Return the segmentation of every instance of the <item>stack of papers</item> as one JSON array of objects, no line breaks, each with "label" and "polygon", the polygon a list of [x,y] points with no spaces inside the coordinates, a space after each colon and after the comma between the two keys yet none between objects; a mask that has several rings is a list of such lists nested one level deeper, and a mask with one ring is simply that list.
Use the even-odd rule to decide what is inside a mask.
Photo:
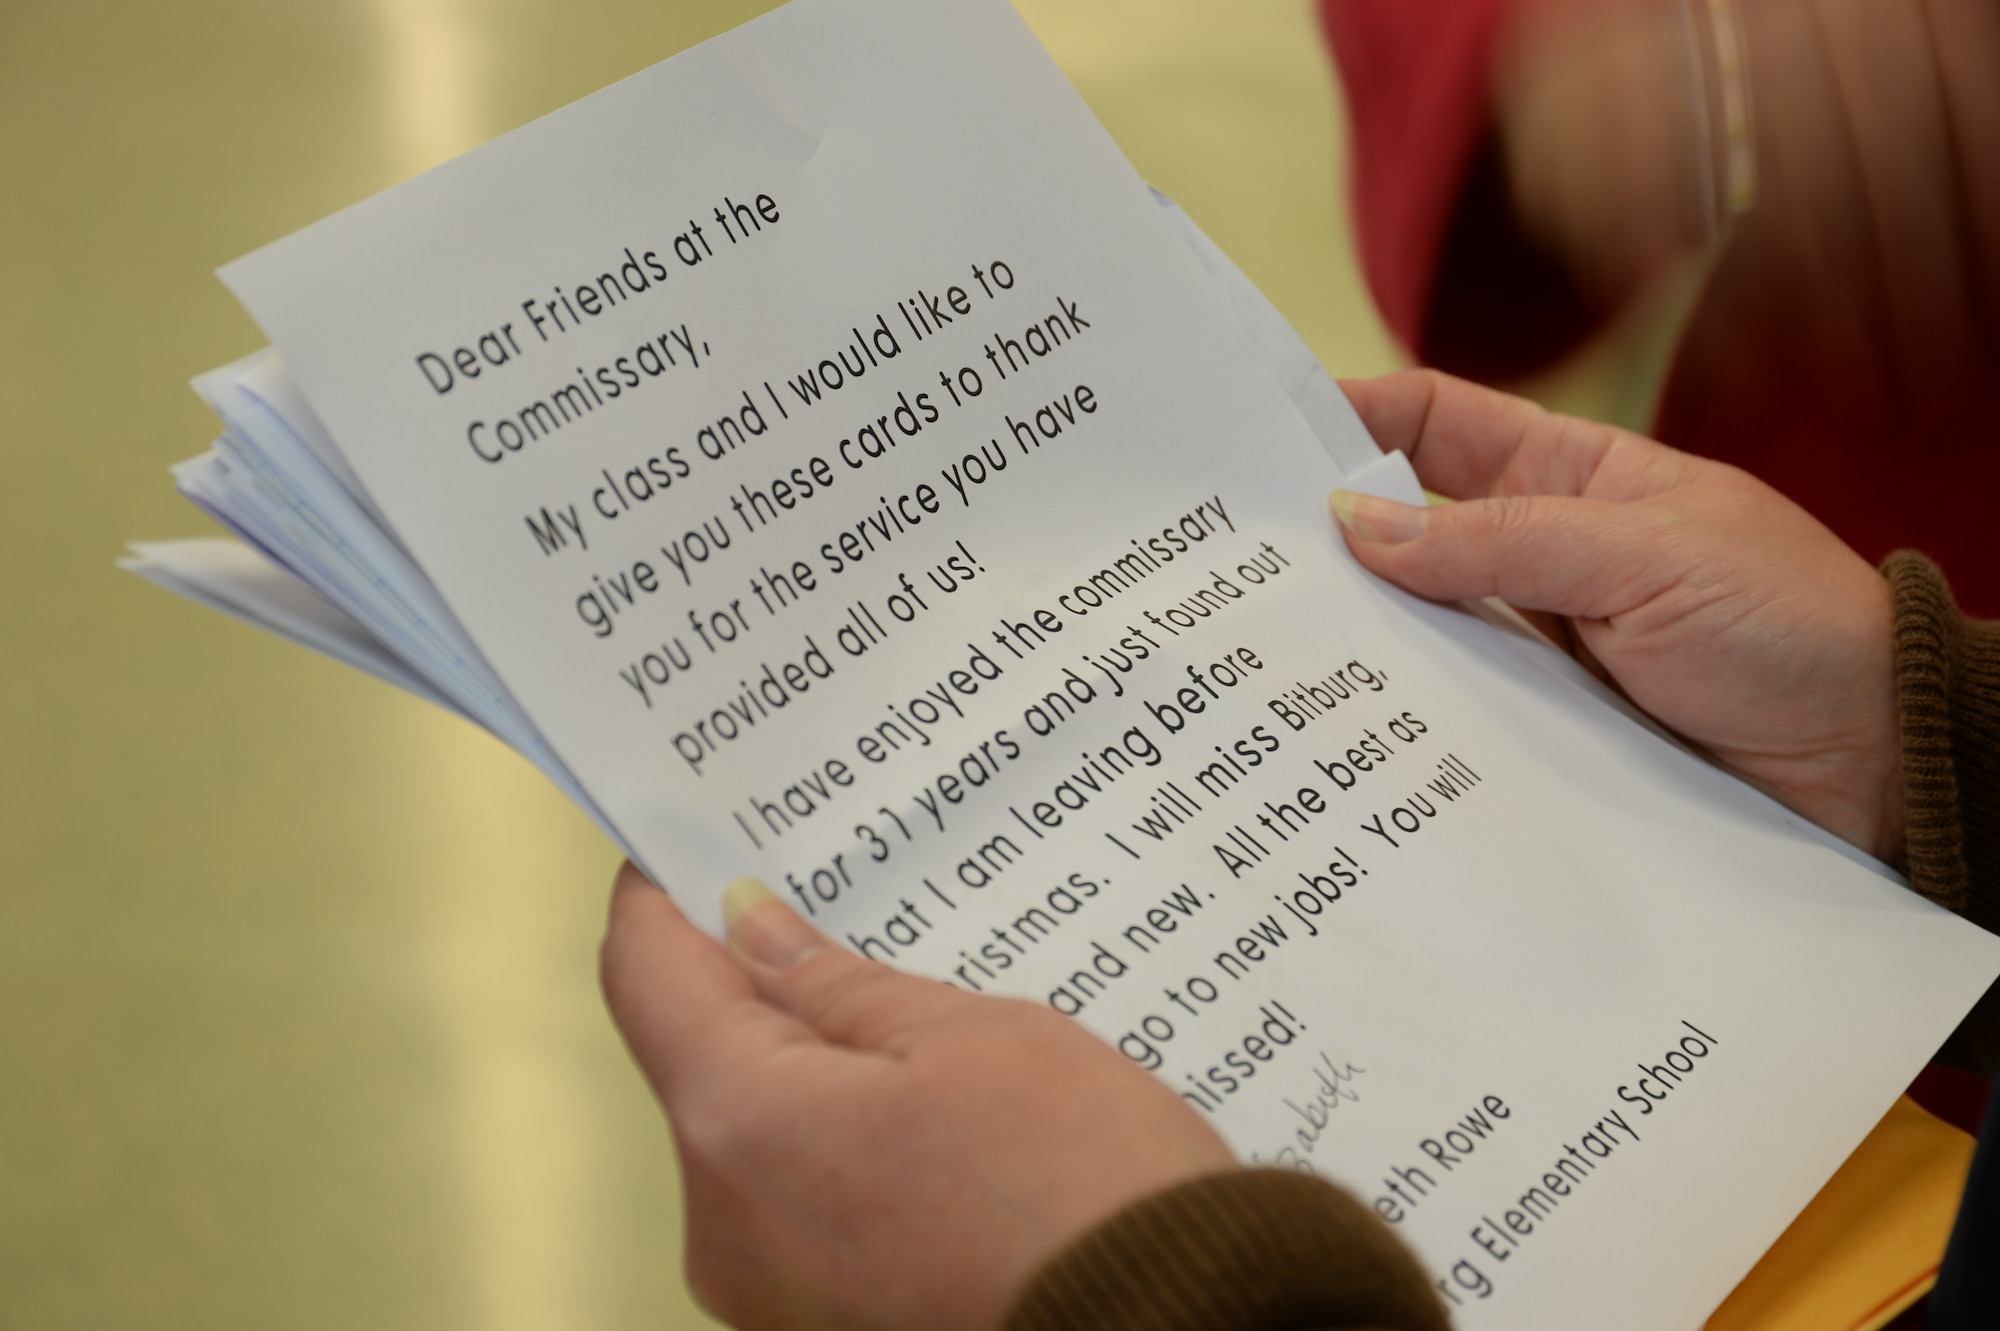
[{"label": "stack of papers", "polygon": [[[223,432],[209,451],[172,468],[179,493],[239,538],[133,542],[119,566],[168,590],[361,670],[465,718],[522,754],[630,854],[634,853],[540,734],[383,518],[330,434],[314,415],[275,349],[267,348],[195,378],[193,388],[222,422]],[[1422,498],[1407,463],[1398,454],[1385,461],[1318,360],[1267,298],[1172,200],[1154,191],[1154,198],[1267,364],[1353,488],[1414,502]]]}]

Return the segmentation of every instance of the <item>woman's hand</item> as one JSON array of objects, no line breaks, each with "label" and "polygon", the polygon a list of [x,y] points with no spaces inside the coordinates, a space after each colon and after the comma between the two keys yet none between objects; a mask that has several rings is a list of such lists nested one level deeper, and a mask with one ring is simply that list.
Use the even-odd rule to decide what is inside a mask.
[{"label": "woman's hand", "polygon": [[737,1327],[990,1329],[1033,1270],[1072,1239],[1142,1196],[1235,1164],[1223,1141],[1173,1092],[1073,1022],[1034,1004],[980,997],[891,970],[837,948],[755,882],[737,883],[725,899],[734,954],[696,928],[628,863],[618,876],[602,958],[603,983],[616,1022],[671,1118],[683,1171],[688,1217],[688,1281],[703,1303]]},{"label": "woman's hand", "polygon": [[1902,856],[1903,798],[1889,589],[1885,580],[1808,513],[1750,475],[1614,428],[1552,415],[1527,402],[1431,372],[1413,371],[1342,385],[1380,445],[1406,452],[1427,489],[1467,502],[1426,510],[1336,491],[1336,505],[1357,558],[1372,571],[1420,595],[1446,601],[1498,596],[1520,608],[1559,616],[1573,651],[1597,664],[1635,703],[1725,766],[1844,839],[1893,863]]}]

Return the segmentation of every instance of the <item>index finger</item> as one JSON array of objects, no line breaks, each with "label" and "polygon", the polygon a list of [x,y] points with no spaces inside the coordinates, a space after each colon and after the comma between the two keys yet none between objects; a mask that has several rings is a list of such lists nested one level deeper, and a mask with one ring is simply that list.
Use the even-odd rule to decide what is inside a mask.
[{"label": "index finger", "polygon": [[753,1058],[786,1045],[820,1042],[805,1025],[762,999],[745,967],[724,947],[689,921],[671,899],[628,862],[621,868],[614,891],[607,933],[600,952],[600,978],[613,1018],[638,1064],[671,1113],[678,1089],[701,1068],[723,1058]]}]

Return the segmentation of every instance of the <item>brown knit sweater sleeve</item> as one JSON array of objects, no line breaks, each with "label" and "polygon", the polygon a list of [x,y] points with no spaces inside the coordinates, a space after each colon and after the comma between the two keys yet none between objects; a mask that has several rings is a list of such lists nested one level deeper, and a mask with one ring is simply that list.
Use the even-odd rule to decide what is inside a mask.
[{"label": "brown knit sweater sleeve", "polygon": [[[1906,845],[1909,875],[1915,890],[1989,930],[2000,933],[2000,621],[1971,620],[1959,612],[1940,571],[1922,556],[1906,551],[1892,555],[1882,566],[1894,592],[1896,657],[1906,791]],[[1990,1077],[2000,1061],[2000,985],[1977,1006],[1941,1052],[1943,1058]]]},{"label": "brown knit sweater sleeve", "polygon": [[1051,1260],[1018,1296],[1003,1331],[1240,1331],[1446,1331],[1449,1320],[1415,1257],[1368,1208],[1349,1194],[1312,1176],[1281,1170],[1246,1170],[1206,1176],[1142,1201],[1117,1215]]}]

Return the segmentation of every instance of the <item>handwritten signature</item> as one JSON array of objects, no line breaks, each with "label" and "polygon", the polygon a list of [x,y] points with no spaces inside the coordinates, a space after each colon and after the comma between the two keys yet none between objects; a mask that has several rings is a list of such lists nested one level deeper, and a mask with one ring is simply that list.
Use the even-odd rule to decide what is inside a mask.
[{"label": "handwritten signature", "polygon": [[1313,1172],[1307,1160],[1333,1124],[1334,1116],[1344,1104],[1357,1103],[1361,1097],[1354,1083],[1367,1070],[1349,1061],[1338,1062],[1323,1050],[1313,1066],[1314,1080],[1310,1090],[1300,1095],[1282,1097],[1281,1102],[1299,1121],[1293,1129],[1291,1139],[1267,1160],[1259,1153],[1251,1153],[1252,1163],[1265,1163]]}]

